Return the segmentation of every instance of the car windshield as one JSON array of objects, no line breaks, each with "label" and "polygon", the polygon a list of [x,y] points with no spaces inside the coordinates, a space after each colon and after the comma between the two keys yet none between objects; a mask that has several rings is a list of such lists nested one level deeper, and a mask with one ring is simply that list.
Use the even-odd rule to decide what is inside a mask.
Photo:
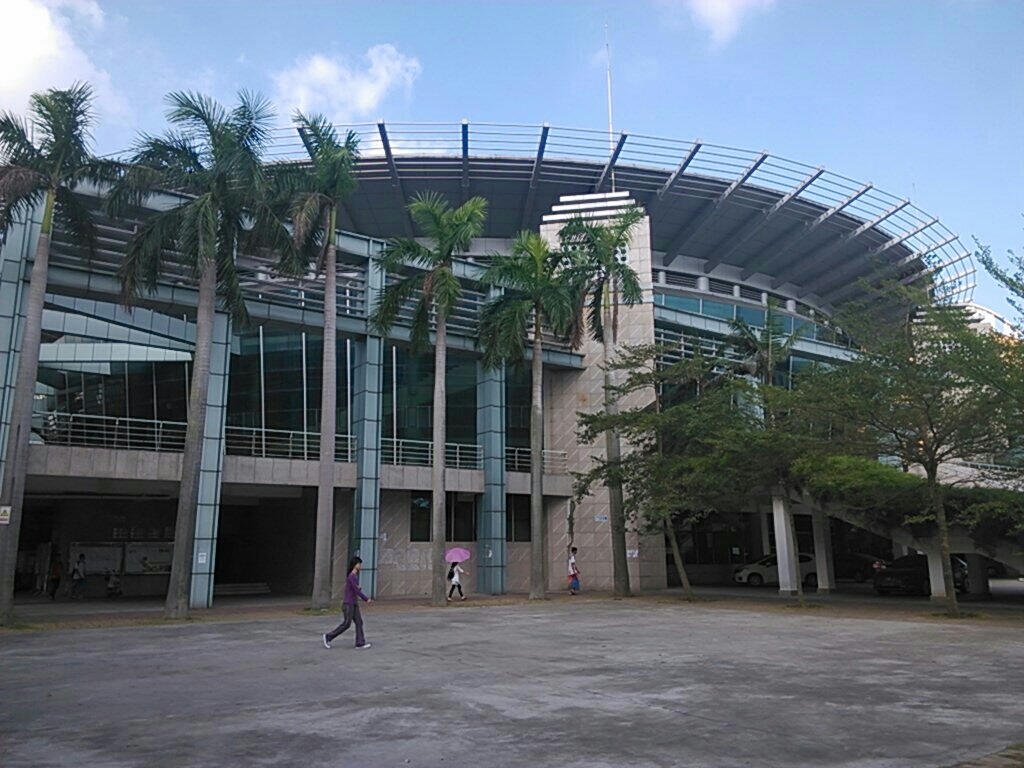
[{"label": "car windshield", "polygon": [[771,555],[763,558],[755,563],[757,565],[768,566],[772,566],[776,565],[777,559],[775,555]]}]

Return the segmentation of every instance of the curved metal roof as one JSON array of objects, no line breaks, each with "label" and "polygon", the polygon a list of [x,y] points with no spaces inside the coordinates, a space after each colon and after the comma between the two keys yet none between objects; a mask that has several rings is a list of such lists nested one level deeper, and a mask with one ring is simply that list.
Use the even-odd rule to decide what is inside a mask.
[{"label": "curved metal roof", "polygon": [[[665,267],[744,281],[761,274],[761,282],[824,308],[847,301],[864,291],[860,281],[876,282],[889,278],[931,281],[939,299],[962,302],[972,297],[974,265],[969,250],[944,225],[909,202],[841,175],[762,152],[643,135],[543,126],[454,123],[407,123],[387,125],[383,122],[338,126],[359,134],[362,156],[355,171],[360,185],[345,205],[341,227],[378,238],[414,234],[404,203],[417,192],[433,189],[457,203],[477,194],[490,200],[486,237],[508,238],[523,228],[538,229],[541,218],[562,195],[625,189],[650,213],[653,248]],[[300,135],[293,130],[278,132],[268,158],[272,160],[302,160],[306,155]]]}]

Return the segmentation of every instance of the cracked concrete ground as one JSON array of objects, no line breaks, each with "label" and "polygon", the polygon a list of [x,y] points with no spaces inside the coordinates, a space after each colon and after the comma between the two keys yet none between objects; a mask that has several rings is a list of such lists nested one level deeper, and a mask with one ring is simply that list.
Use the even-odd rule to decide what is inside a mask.
[{"label": "cracked concrete ground", "polygon": [[350,633],[325,650],[319,637],[336,619],[299,616],[266,620],[0,634],[0,763],[4,768],[208,766],[625,766],[765,766],[934,768],[989,755],[1024,739],[1024,639],[1020,627],[831,617],[820,612],[771,613],[687,604],[603,600],[429,610],[365,611],[370,650],[354,650]]}]

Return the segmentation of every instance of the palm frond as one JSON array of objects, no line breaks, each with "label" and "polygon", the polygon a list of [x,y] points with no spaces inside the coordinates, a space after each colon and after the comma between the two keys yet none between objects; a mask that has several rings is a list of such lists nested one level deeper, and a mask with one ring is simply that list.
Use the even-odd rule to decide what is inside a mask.
[{"label": "palm frond", "polygon": [[450,213],[450,224],[452,232],[452,249],[454,253],[463,253],[470,247],[472,240],[480,236],[483,231],[488,213],[488,202],[485,198],[477,196],[470,199]]},{"label": "palm frond", "polygon": [[90,259],[96,256],[97,231],[93,218],[93,213],[69,188],[61,186],[57,188],[55,214],[57,219],[62,222],[68,233],[76,243],[86,249]]},{"label": "palm frond", "polygon": [[503,363],[516,364],[524,358],[524,345],[527,335],[532,307],[530,301],[520,296],[512,296],[507,294],[491,300],[484,307],[481,315],[479,336],[476,344],[482,351],[482,362],[487,369],[496,369]]},{"label": "palm frond", "polygon": [[205,140],[215,141],[223,134],[229,115],[216,100],[197,92],[186,91],[171,92],[164,98],[168,105],[167,119],[172,124],[183,128],[190,133],[202,135]]},{"label": "palm frond", "polygon": [[0,116],[0,165],[17,166],[41,172],[45,169],[43,159],[35,145],[30,141],[27,121],[11,112],[2,112]]},{"label": "palm frond", "polygon": [[29,109],[34,118],[40,154],[59,165],[50,169],[52,175],[62,177],[70,176],[72,171],[85,163],[90,157],[91,130],[95,117],[92,107],[93,96],[91,86],[79,82],[66,89],[52,89],[32,94]]},{"label": "palm frond", "polygon": [[417,272],[403,278],[389,285],[378,294],[368,320],[370,327],[381,335],[387,335],[394,325],[401,310],[410,301],[423,289],[424,274]]},{"label": "palm frond", "polygon": [[118,275],[121,285],[121,301],[126,306],[130,306],[141,293],[143,288],[154,292],[162,269],[164,249],[172,249],[176,247],[176,239],[180,228],[181,208],[159,213],[145,221],[129,240],[126,249],[126,255],[118,269]]},{"label": "palm frond", "polygon": [[238,103],[232,111],[230,117],[230,122],[233,129],[232,133],[251,155],[260,155],[267,144],[275,115],[272,103],[259,93],[243,89],[238,94]]},{"label": "palm frond", "polygon": [[447,250],[447,242],[449,236],[446,231],[445,220],[451,210],[451,206],[443,195],[435,191],[425,191],[417,194],[407,206],[411,217],[426,237],[433,239],[444,246],[440,250]]},{"label": "palm frond", "polygon": [[446,319],[452,315],[461,299],[463,291],[460,283],[449,267],[438,267],[429,276],[430,290],[425,292],[433,302],[437,317]]},{"label": "palm frond", "polygon": [[[333,201],[318,191],[307,191],[296,194],[292,202],[290,211],[293,227],[293,237],[296,244],[306,243],[317,234],[318,230],[322,230],[325,222],[325,215]],[[321,233],[322,237],[327,233]]]},{"label": "palm frond", "polygon": [[388,273],[398,273],[402,267],[409,266],[430,269],[435,266],[435,253],[411,238],[398,238],[390,241],[381,259],[381,267]]},{"label": "palm frond", "polygon": [[228,311],[235,323],[241,328],[248,327],[249,319],[244,296],[240,285],[233,255],[230,248],[219,248],[217,259],[217,280],[218,292],[223,308]]}]

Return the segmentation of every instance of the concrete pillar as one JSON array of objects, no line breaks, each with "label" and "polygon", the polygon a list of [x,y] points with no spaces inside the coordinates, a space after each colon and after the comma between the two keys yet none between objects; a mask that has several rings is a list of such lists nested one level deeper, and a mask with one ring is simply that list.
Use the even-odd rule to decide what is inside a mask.
[{"label": "concrete pillar", "polygon": [[758,512],[760,527],[761,555],[762,557],[771,553],[771,544],[769,524],[769,512],[763,510]]},{"label": "concrete pillar", "polygon": [[10,422],[21,342],[25,303],[27,299],[27,273],[30,268],[29,259],[30,250],[36,243],[39,227],[37,223],[31,222],[15,225],[8,234],[6,242],[0,250],[0,477],[3,476],[8,429]]},{"label": "concrete pillar", "polygon": [[792,516],[781,495],[773,495],[772,502],[779,581],[779,593],[785,595],[793,595],[797,594],[800,578],[797,559],[795,531]]},{"label": "concrete pillar", "polygon": [[909,548],[905,545],[892,541],[892,545],[893,559],[899,558],[909,554]]},{"label": "concrete pillar", "polygon": [[[381,457],[384,341],[381,337],[367,336],[364,341],[353,344],[353,428],[356,440],[356,466],[357,482],[351,519],[352,523],[349,544],[350,553],[362,557],[361,587],[370,597],[376,597],[378,588],[378,569],[380,498],[380,471]],[[377,296],[384,286],[384,275],[378,259],[372,256],[367,263],[367,296]]]},{"label": "concrete pillar", "polygon": [[505,432],[505,368],[488,370],[478,362],[477,381],[477,441],[481,448],[484,477],[484,493],[478,509],[477,570],[478,591],[483,594],[503,594],[506,590],[506,568],[507,562],[506,537]]},{"label": "concrete pillar", "polygon": [[819,594],[827,594],[835,589],[834,556],[832,547],[830,518],[822,512],[815,512],[812,516],[812,521],[814,545],[814,553],[817,577],[817,590]]},{"label": "concrete pillar", "polygon": [[944,600],[946,596],[942,567],[942,560],[938,545],[926,551],[928,566],[931,593],[932,600]]},{"label": "concrete pillar", "polygon": [[983,558],[978,553],[973,553],[963,555],[968,567],[967,578],[968,576],[968,594],[980,596],[985,596],[990,594],[988,578],[987,566]]},{"label": "concrete pillar", "polygon": [[216,548],[224,448],[224,436],[227,407],[231,338],[231,321],[228,315],[218,312],[214,316],[214,325],[211,343],[210,370],[199,484],[197,514],[193,549],[190,606],[196,608],[209,608],[213,601]]}]

